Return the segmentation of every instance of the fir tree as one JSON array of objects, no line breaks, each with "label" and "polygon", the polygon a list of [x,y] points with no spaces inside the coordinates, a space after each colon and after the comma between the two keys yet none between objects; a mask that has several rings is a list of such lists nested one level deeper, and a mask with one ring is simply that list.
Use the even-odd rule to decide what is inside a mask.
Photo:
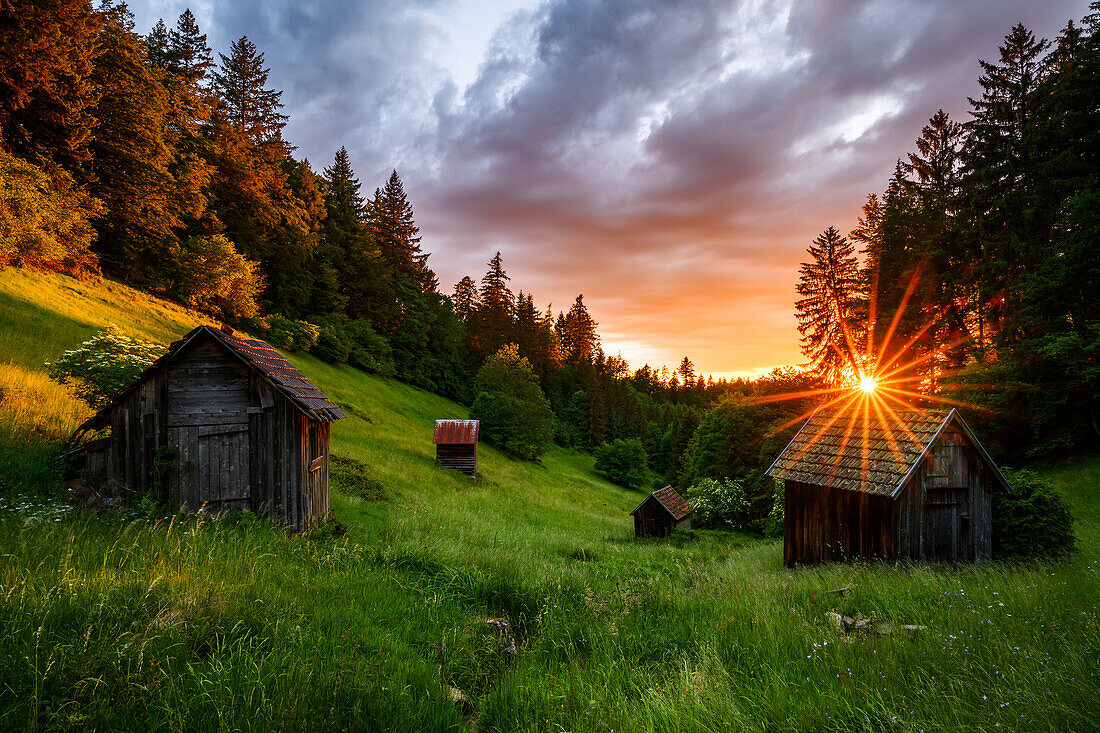
[{"label": "fir tree", "polygon": [[99,99],[99,91],[93,82],[93,65],[97,47],[96,41],[102,22],[100,15],[93,13],[87,0],[58,0],[48,3],[31,0],[7,0],[0,4],[0,144],[11,153],[45,170],[60,190],[75,183],[81,187],[92,179],[90,143],[95,122],[93,111]]},{"label": "fir tree", "polygon": [[469,324],[479,307],[479,298],[476,284],[470,276],[464,276],[455,286],[453,299],[455,315],[464,323]]},{"label": "fir tree", "polygon": [[514,324],[515,304],[514,296],[508,286],[510,279],[503,267],[501,254],[498,250],[488,264],[488,269],[481,282],[475,332],[479,346],[486,353],[494,353],[505,344],[510,343]]},{"label": "fir tree", "polygon": [[438,281],[434,273],[427,265],[428,254],[421,251],[419,229],[415,224],[412,207],[405,192],[401,180],[395,169],[383,189],[377,189],[368,207],[368,225],[375,244],[384,262],[396,273],[407,278],[423,292],[436,292]]},{"label": "fir tree", "polygon": [[856,368],[858,342],[852,317],[859,297],[858,263],[851,243],[834,228],[830,226],[807,248],[812,260],[800,267],[800,281],[796,289],[801,297],[796,304],[799,331],[802,336],[802,352],[810,360],[811,368],[826,384],[837,385],[842,382],[846,370]]},{"label": "fir tree", "polygon": [[584,303],[583,294],[578,296],[568,312],[560,321],[560,326],[557,330],[566,356],[571,363],[578,364],[590,363],[594,358],[599,347],[599,338],[596,331],[598,324],[593,320]]},{"label": "fir tree", "polygon": [[229,57],[220,53],[221,67],[213,76],[215,89],[220,100],[218,111],[233,128],[247,136],[255,144],[267,143],[281,139],[281,132],[288,118],[282,113],[281,92],[267,87],[270,69],[264,67],[264,56],[245,35],[232,44]]},{"label": "fir tree", "polygon": [[97,42],[97,56],[93,78],[102,95],[96,108],[97,124],[92,148],[96,177],[91,192],[105,203],[106,213],[100,224],[100,250],[105,260],[116,271],[133,280],[147,279],[163,262],[163,255],[172,237],[172,229],[179,224],[171,205],[169,193],[175,185],[169,169],[174,153],[165,136],[168,104],[166,92],[146,62],[143,42],[133,31],[131,18],[124,6],[104,6],[101,10],[104,23]]}]

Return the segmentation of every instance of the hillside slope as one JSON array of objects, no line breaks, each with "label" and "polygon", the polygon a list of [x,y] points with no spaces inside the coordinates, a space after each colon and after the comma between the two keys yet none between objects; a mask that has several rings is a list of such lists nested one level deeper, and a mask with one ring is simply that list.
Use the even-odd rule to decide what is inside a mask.
[{"label": "hillside slope", "polygon": [[[1050,565],[893,568],[872,563],[792,571],[782,569],[780,544],[732,534],[703,531],[662,541],[634,541],[628,512],[642,497],[601,480],[588,457],[554,449],[541,465],[513,462],[485,446],[479,481],[440,469],[433,461],[432,420],[466,415],[459,405],[398,383],[294,354],[289,358],[352,414],[333,427],[333,455],[362,462],[362,470],[340,469],[331,505],[348,533],[293,537],[262,522],[148,516],[96,517],[58,503],[50,472],[50,449],[87,411],[45,377],[40,364],[112,321],[128,334],[166,342],[192,327],[200,317],[113,283],[3,270],[0,276],[0,636],[0,728],[58,728],[502,730],[988,730],[1085,730],[1099,715],[1100,514],[1096,500],[1100,461],[1083,461],[1053,474],[1076,506],[1081,550],[1075,558]],[[930,627],[920,635],[838,638],[824,617],[830,609]],[[516,653],[485,622],[488,617],[506,617],[515,631]]]}]

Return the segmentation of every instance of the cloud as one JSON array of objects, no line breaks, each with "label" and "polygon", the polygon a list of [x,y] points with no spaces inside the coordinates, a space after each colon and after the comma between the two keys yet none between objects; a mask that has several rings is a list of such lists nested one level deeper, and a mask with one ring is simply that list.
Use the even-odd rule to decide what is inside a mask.
[{"label": "cloud", "polygon": [[[501,249],[515,286],[564,308],[582,291],[613,351],[618,341],[632,362],[675,363],[686,352],[703,372],[748,371],[799,360],[792,308],[796,270],[810,239],[829,225],[850,229],[868,192],[880,190],[927,120],[941,106],[958,119],[966,119],[966,97],[977,93],[978,58],[994,58],[999,41],[1019,21],[1048,37],[1088,9],[1085,0],[910,0],[745,0],[736,3],[701,0],[554,0],[502,13],[473,80],[460,86],[439,58],[461,7],[451,2],[208,2],[197,14],[220,49],[245,32],[265,53],[292,119],[286,134],[320,168],[343,143],[368,190],[395,166],[405,179],[432,261],[446,287],[466,273],[478,277],[494,251]],[[139,24],[155,10],[180,12],[170,2],[137,8]]]}]

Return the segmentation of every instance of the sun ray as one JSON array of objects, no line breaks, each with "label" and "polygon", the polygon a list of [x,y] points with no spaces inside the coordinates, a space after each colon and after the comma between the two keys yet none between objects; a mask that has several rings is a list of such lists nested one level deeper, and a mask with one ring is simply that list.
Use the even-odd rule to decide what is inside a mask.
[{"label": "sun ray", "polygon": [[815,445],[821,438],[843,415],[846,408],[858,398],[858,394],[851,396],[848,402],[837,411],[817,432],[806,444],[794,457],[795,460],[799,459]]},{"label": "sun ray", "polygon": [[892,319],[882,343],[879,348],[879,352],[876,358],[876,362],[881,361],[884,356],[895,331],[907,306],[910,299],[915,291],[925,265],[925,259],[921,259],[912,275],[906,290]]}]

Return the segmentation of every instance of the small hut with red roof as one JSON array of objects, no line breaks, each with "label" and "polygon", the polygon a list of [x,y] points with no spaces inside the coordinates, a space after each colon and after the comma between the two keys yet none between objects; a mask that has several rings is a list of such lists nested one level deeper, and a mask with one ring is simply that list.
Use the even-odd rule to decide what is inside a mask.
[{"label": "small hut with red roof", "polygon": [[674,530],[689,530],[691,526],[690,516],[693,510],[686,500],[670,485],[652,493],[631,512],[634,518],[636,537],[664,537]]},{"label": "small hut with red roof", "polygon": [[437,459],[443,467],[460,471],[471,476],[477,475],[478,466],[479,420],[436,420],[433,435],[433,442],[436,447]]}]

